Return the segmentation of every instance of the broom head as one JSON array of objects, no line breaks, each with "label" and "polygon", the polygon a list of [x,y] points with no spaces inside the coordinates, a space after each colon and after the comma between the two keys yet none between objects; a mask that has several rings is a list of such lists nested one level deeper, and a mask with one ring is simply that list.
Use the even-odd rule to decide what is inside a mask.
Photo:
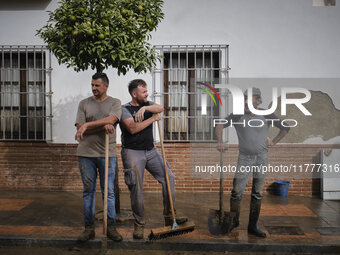
[{"label": "broom head", "polygon": [[173,229],[173,226],[168,226],[152,229],[151,228],[151,232],[149,235],[149,240],[156,240],[163,239],[168,237],[180,235],[194,231],[195,225],[193,221],[189,221],[187,222],[183,223],[185,224],[178,225],[178,229]]}]

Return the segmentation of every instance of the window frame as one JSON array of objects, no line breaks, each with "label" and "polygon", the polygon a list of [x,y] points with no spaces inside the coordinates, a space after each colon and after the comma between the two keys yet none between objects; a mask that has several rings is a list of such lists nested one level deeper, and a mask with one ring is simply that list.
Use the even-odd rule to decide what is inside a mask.
[{"label": "window frame", "polygon": [[[228,49],[228,45],[155,45],[154,50],[160,55],[161,59],[160,63],[157,63],[152,71],[153,101],[157,101],[163,105],[165,110],[163,115],[162,124],[163,134],[165,142],[209,142],[216,141],[215,133],[209,125],[211,119],[219,116],[218,108],[209,103],[207,116],[203,116],[198,114],[202,109],[198,104],[200,100],[198,97],[203,93],[196,88],[198,72],[211,72],[209,83],[212,84],[218,83],[223,79],[228,80],[229,76]],[[186,85],[185,94],[187,97],[187,102],[186,106],[179,105],[177,108],[170,103],[171,99],[171,93],[169,84],[176,85],[176,82],[178,86]],[[186,80],[175,80],[169,79],[169,74],[171,77],[171,72],[178,72],[177,78],[181,76],[179,72],[184,69]],[[176,120],[178,131],[176,132],[169,131],[169,123]],[[205,68],[204,55],[211,55],[210,63],[210,68]],[[185,107],[187,111],[184,115],[179,112],[177,116],[169,116],[170,111],[173,115],[175,110],[181,110],[185,111]],[[202,67],[197,66],[197,57],[200,53],[202,57]],[[170,62],[177,59],[177,70],[172,63],[166,63],[167,59],[167,55],[169,55]],[[181,61],[183,53],[185,56],[185,68],[182,68]],[[194,60],[194,66],[190,65],[189,61],[190,55]],[[198,125],[198,120],[207,124]],[[181,118],[185,118],[185,123],[183,124]],[[182,126],[187,127],[183,133]],[[172,55],[178,55],[177,58],[173,58]],[[207,130],[203,130],[206,125]],[[203,131],[199,132],[200,127]],[[216,61],[219,66],[216,67]],[[216,77],[216,71],[219,75]]]},{"label": "window frame", "polygon": [[[0,45],[0,119],[0,141],[52,141],[52,99],[51,74],[52,70],[51,63],[51,53],[46,46],[40,45]],[[14,86],[19,87],[13,92]]]}]

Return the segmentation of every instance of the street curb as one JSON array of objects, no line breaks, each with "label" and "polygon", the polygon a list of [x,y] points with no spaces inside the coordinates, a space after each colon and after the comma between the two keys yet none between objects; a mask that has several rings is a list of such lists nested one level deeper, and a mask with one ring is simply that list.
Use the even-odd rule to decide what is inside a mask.
[{"label": "street curb", "polygon": [[[192,242],[165,241],[165,240],[151,242],[145,241],[131,241],[115,242],[111,241],[107,241],[107,248],[110,249],[146,250],[163,250],[192,251],[237,252],[270,252],[293,253],[302,253],[325,254],[327,253],[340,254],[340,245],[298,244],[281,244],[259,243],[207,242],[209,241]],[[75,249],[101,249],[103,246],[103,241],[100,239],[91,240],[83,244],[77,244],[76,239],[60,239],[42,238],[20,237],[12,237],[0,236],[0,246],[14,246],[37,247],[49,247]]]}]

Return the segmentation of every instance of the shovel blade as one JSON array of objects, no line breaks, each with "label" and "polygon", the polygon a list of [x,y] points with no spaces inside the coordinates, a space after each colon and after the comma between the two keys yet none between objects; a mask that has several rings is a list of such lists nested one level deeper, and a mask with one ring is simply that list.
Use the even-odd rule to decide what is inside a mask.
[{"label": "shovel blade", "polygon": [[226,234],[227,234],[228,227],[230,220],[230,213],[225,211],[209,209],[208,225],[208,229],[211,235],[218,236],[222,236]]}]

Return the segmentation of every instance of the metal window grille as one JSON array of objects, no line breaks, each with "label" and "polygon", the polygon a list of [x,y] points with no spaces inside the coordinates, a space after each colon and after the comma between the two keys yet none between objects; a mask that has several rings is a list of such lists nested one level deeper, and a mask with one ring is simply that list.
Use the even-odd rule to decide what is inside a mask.
[{"label": "metal window grille", "polygon": [[0,46],[0,108],[1,114],[0,123],[0,140],[52,140],[52,103],[51,99],[52,95],[51,80],[51,53],[47,50],[45,46]]},{"label": "metal window grille", "polygon": [[219,107],[211,100],[204,100],[204,90],[200,89],[200,84],[204,83],[214,87],[214,84],[221,83],[221,81],[228,81],[228,73],[229,69],[228,58],[228,45],[157,45],[153,47],[162,57],[160,62],[154,68],[152,73],[153,93],[153,100],[162,104],[165,108],[163,120],[164,141],[180,141],[187,142],[195,141],[199,142],[210,141],[215,141],[216,139],[212,124],[213,118],[219,118]]}]

